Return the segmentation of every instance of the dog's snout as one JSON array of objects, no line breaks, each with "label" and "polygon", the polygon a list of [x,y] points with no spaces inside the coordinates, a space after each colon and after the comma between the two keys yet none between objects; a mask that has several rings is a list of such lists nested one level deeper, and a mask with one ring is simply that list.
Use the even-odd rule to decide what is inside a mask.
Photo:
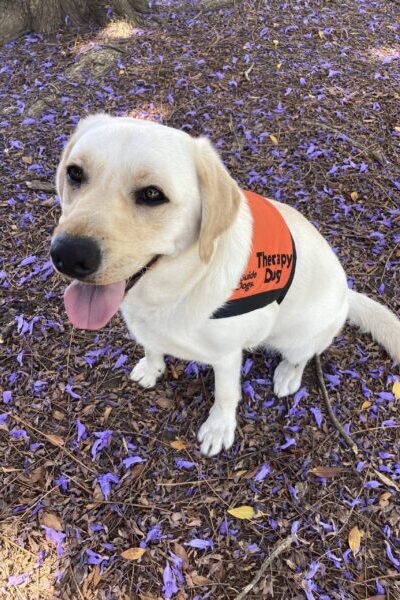
[{"label": "dog's snout", "polygon": [[94,239],[87,237],[81,237],[65,235],[59,235],[53,241],[50,249],[50,253],[53,263],[57,270],[66,275],[75,278],[82,279],[96,272],[100,266],[101,258],[101,251],[98,242]]}]

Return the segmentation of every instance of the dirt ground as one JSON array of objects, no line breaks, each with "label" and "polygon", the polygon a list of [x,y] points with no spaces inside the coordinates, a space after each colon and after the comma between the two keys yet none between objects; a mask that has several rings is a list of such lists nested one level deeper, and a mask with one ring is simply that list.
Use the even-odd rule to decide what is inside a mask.
[{"label": "dirt ground", "polygon": [[[0,417],[0,596],[5,599],[233,599],[250,583],[272,551],[294,533],[297,539],[275,558],[247,597],[253,599],[400,599],[399,410],[393,387],[399,371],[382,349],[361,333],[347,327],[321,359],[327,387],[336,415],[359,446],[355,457],[327,416],[313,362],[307,367],[301,391],[284,401],[274,397],[270,379],[279,358],[259,352],[245,355],[239,425],[234,447],[213,460],[200,456],[195,436],[212,402],[213,375],[208,367],[167,358],[168,370],[154,390],[144,392],[128,380],[128,373],[143,352],[128,336],[119,316],[98,333],[73,330],[66,318],[61,296],[66,283],[52,271],[48,254],[50,237],[60,211],[52,186],[60,150],[81,116],[97,111],[148,118],[212,139],[240,186],[294,205],[316,225],[336,251],[348,273],[349,285],[399,311],[400,217],[399,140],[400,27],[398,2],[389,0],[300,1],[246,0],[231,8],[209,13],[175,11],[174,2],[160,2],[160,24],[150,20],[140,28],[111,24],[106,30],[42,37],[28,35],[0,49],[1,214],[0,295],[1,370]],[[249,505],[255,513],[245,520],[227,511]]]}]

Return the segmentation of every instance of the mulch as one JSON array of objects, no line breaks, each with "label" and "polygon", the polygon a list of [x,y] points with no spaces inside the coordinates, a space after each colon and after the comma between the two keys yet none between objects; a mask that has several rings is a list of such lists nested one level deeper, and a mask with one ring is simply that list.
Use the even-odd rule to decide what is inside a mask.
[{"label": "mulch", "polygon": [[[208,367],[167,358],[168,370],[154,390],[144,391],[127,379],[142,351],[128,335],[120,317],[95,334],[71,329],[61,300],[65,283],[52,271],[48,253],[50,237],[60,211],[53,191],[28,188],[26,181],[52,183],[61,149],[80,117],[96,111],[150,118],[197,135],[210,136],[239,185],[298,207],[319,229],[340,257],[352,286],[398,311],[400,250],[399,107],[400,32],[397,2],[382,0],[290,2],[247,0],[218,11],[175,11],[177,2],[158,2],[162,14],[133,30],[111,26],[108,32],[87,31],[44,37],[30,34],[2,48],[0,70],[1,191],[0,322],[1,346],[0,402],[1,489],[0,508],[0,594],[6,599],[233,599],[252,581],[272,551],[293,534],[295,539],[271,563],[246,597],[283,599],[395,599],[400,597],[399,437],[400,419],[393,386],[399,371],[382,349],[357,330],[346,328],[322,357],[324,376],[335,413],[359,447],[355,457],[328,418],[313,362],[307,368],[301,390],[293,397],[277,400],[270,385],[278,357],[261,352],[247,353],[243,368],[243,397],[234,447],[213,460],[201,457],[195,435],[212,402],[213,375]],[[243,505],[254,509],[249,520],[228,512]]]}]

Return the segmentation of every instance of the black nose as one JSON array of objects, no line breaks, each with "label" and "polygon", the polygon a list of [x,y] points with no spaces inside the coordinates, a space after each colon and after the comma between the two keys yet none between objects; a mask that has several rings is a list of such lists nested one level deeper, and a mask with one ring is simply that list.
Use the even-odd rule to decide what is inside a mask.
[{"label": "black nose", "polygon": [[88,237],[80,237],[65,235],[58,235],[52,242],[50,250],[50,254],[54,265],[60,272],[71,277],[81,279],[93,274],[99,268],[101,260],[101,253],[99,245],[96,240]]}]

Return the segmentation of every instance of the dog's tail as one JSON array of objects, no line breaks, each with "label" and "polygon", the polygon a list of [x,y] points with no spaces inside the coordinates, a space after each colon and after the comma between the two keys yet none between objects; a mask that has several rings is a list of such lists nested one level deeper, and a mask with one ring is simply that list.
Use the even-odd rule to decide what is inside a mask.
[{"label": "dog's tail", "polygon": [[395,361],[400,364],[400,321],[393,312],[386,307],[362,294],[349,289],[349,312],[348,316],[350,323],[359,327],[362,331],[370,333],[374,340],[381,344]]}]

